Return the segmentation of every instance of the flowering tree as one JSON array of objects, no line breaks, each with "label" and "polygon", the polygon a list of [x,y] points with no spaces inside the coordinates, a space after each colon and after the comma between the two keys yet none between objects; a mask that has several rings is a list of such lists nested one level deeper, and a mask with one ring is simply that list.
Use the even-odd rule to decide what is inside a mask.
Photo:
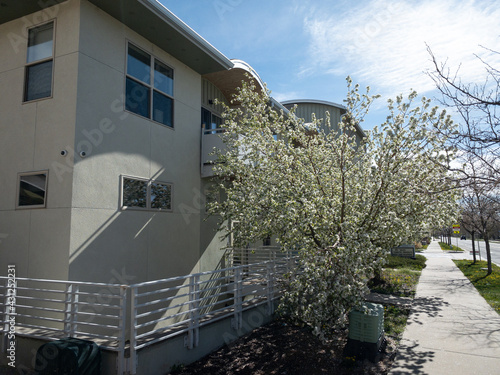
[{"label": "flowering tree", "polygon": [[[219,187],[223,192],[224,200],[211,204],[210,211],[221,216],[221,226],[235,239],[235,246],[244,246],[272,235],[285,248],[299,252],[302,272],[291,279],[281,305],[293,318],[311,326],[319,336],[324,336],[344,323],[350,309],[361,302],[367,291],[367,282],[382,265],[390,248],[413,240],[425,223],[445,225],[447,218],[452,218],[456,208],[454,191],[449,188],[446,171],[437,161],[446,157],[444,141],[425,129],[429,123],[438,128],[453,126],[448,117],[430,106],[430,100],[422,99],[419,107],[412,107],[417,95],[413,92],[405,102],[401,96],[389,103],[389,114],[385,123],[368,132],[362,140],[356,139],[355,126],[361,123],[375,97],[359,93],[359,88],[348,79],[347,113],[340,124],[331,124],[329,117],[309,123],[295,117],[293,108],[289,114],[271,108],[268,93],[258,93],[252,83],[244,83],[233,101],[239,106],[226,109],[224,116],[227,131],[223,137],[227,147],[226,152],[219,152],[215,173],[220,179]],[[238,226],[229,226],[229,222],[237,222]]]}]

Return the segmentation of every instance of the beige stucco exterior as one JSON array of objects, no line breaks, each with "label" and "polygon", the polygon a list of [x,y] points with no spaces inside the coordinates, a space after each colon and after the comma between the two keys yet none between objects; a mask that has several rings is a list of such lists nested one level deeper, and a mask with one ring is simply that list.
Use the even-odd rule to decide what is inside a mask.
[{"label": "beige stucco exterior", "polygon": [[[258,90],[264,90],[264,85],[254,70],[243,61],[228,59],[154,0],[50,0],[48,8],[31,1],[29,7],[21,7],[16,0],[2,0],[2,7],[8,10],[0,15],[0,124],[0,276],[9,264],[15,264],[17,277],[41,278],[128,284],[215,269],[224,266],[224,249],[227,243],[216,230],[218,217],[206,218],[204,197],[212,174],[211,167],[203,164],[211,148],[207,138],[202,148],[201,107],[219,116],[222,108],[214,99],[227,103],[243,79],[255,79]],[[129,42],[173,69],[174,127],[168,127],[125,110],[126,61]],[[23,103],[28,29],[50,21],[54,22],[54,60],[52,94],[50,98]],[[123,176],[172,183],[172,210],[121,210]],[[46,208],[17,208],[18,173],[48,171]],[[299,105],[297,114],[308,122],[313,111],[321,118],[329,110],[335,125],[346,111],[343,107],[327,101],[286,101],[285,106]],[[280,109],[287,110],[281,104],[274,102]]]},{"label": "beige stucco exterior", "polygon": [[[18,277],[28,277],[126,283],[157,279],[211,269],[219,265],[225,244],[215,230],[216,218],[205,221],[204,193],[205,183],[200,174],[202,83],[201,75],[87,0],[69,0],[54,7],[0,25],[0,46],[4,52],[0,58],[0,122],[2,158],[0,164],[0,234],[0,268],[15,263]],[[174,129],[167,127],[124,110],[126,51],[128,41],[174,69]],[[53,97],[23,104],[23,90],[27,28],[34,25],[25,23],[29,18],[43,21],[55,20],[55,45]],[[172,211],[120,210],[122,175],[173,183]],[[16,209],[17,173],[48,170],[47,208]],[[14,33],[25,40],[13,48],[11,37]],[[67,156],[60,155],[63,150],[68,152]]]}]

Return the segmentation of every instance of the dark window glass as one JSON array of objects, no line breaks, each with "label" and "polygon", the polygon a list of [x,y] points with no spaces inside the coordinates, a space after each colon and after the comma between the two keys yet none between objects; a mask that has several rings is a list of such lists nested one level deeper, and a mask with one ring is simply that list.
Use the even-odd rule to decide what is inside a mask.
[{"label": "dark window glass", "polygon": [[146,53],[133,45],[129,44],[128,48],[127,65],[126,90],[126,98],[125,109],[139,115],[173,128],[173,100],[171,96],[173,95],[173,70],[159,61],[155,59],[152,65],[153,59],[151,55]]},{"label": "dark window glass", "polygon": [[123,181],[123,207],[136,207],[147,208],[147,181],[124,178]]},{"label": "dark window glass", "polygon": [[211,112],[207,110],[204,108],[202,108],[201,111],[201,116],[202,128],[206,129],[210,129],[211,125]]},{"label": "dark window glass", "polygon": [[153,95],[153,120],[161,123],[170,127],[173,127],[173,100],[170,98],[154,90]]},{"label": "dark window glass", "polygon": [[173,70],[155,59],[154,83],[154,88],[159,90],[166,94],[173,96]]},{"label": "dark window glass", "polygon": [[150,190],[151,204],[151,208],[162,209],[171,209],[171,185],[154,182],[150,185],[151,192]]},{"label": "dark window glass", "polygon": [[53,47],[53,32],[54,24],[52,22],[41,26],[30,29],[28,33],[28,37],[27,64],[25,71],[25,80],[24,101],[29,101],[49,97],[52,95]]},{"label": "dark window glass", "polygon": [[47,174],[43,173],[41,174],[37,174],[20,176],[19,197],[18,206],[41,206],[45,205],[46,189]]},{"label": "dark window glass", "polygon": [[26,101],[34,100],[51,96],[52,90],[52,69],[53,61],[52,60],[34,65],[28,66],[26,68],[26,77],[25,100]]},{"label": "dark window glass", "polygon": [[126,110],[130,111],[139,115],[149,118],[150,100],[150,89],[134,80],[127,77],[126,82],[126,102],[125,106]]},{"label": "dark window glass", "polygon": [[222,127],[222,121],[221,117],[220,117],[216,115],[212,114],[212,129],[217,129]]},{"label": "dark window glass", "polygon": [[129,44],[128,52],[127,65],[127,74],[147,84],[151,84],[151,60],[150,55],[133,46]]}]

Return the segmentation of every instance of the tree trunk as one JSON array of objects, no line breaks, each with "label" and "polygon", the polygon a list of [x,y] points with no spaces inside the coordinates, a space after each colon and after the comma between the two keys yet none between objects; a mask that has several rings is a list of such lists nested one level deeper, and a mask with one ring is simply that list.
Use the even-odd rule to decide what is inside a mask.
[{"label": "tree trunk", "polygon": [[475,264],[477,260],[476,258],[475,245],[475,232],[473,232],[475,231],[471,232],[472,240],[472,244],[473,260],[473,264]]},{"label": "tree trunk", "polygon": [[486,250],[488,270],[486,275],[490,275],[492,272],[492,263],[490,249],[489,236],[485,234],[484,238]]}]

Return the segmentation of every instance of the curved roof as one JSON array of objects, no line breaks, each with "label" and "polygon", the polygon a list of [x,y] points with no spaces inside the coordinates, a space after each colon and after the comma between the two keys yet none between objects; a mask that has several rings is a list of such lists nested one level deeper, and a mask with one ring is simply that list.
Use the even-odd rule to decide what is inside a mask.
[{"label": "curved roof", "polygon": [[241,60],[236,59],[232,59],[233,67],[228,70],[215,72],[203,75],[203,77],[214,84],[223,94],[229,102],[230,102],[236,92],[236,88],[241,86],[241,82],[244,81],[249,82],[252,78],[256,83],[256,91],[265,91],[265,85],[260,77],[254,69],[247,63]]},{"label": "curved roof", "polygon": [[[347,107],[333,102],[321,100],[309,99],[299,99],[295,100],[291,100],[283,101],[280,103],[285,106],[292,106],[296,104],[298,105],[302,104],[317,105],[323,105],[332,107],[340,109],[341,116],[344,116],[347,112]],[[366,135],[364,131],[358,123],[356,123],[355,126],[357,130],[362,137],[365,137]]]},{"label": "curved roof", "polygon": [[283,101],[280,103],[284,105],[305,104],[320,104],[335,107],[344,110],[348,109],[344,106],[333,102],[328,101],[311,99],[298,99],[296,100],[289,100]]}]

